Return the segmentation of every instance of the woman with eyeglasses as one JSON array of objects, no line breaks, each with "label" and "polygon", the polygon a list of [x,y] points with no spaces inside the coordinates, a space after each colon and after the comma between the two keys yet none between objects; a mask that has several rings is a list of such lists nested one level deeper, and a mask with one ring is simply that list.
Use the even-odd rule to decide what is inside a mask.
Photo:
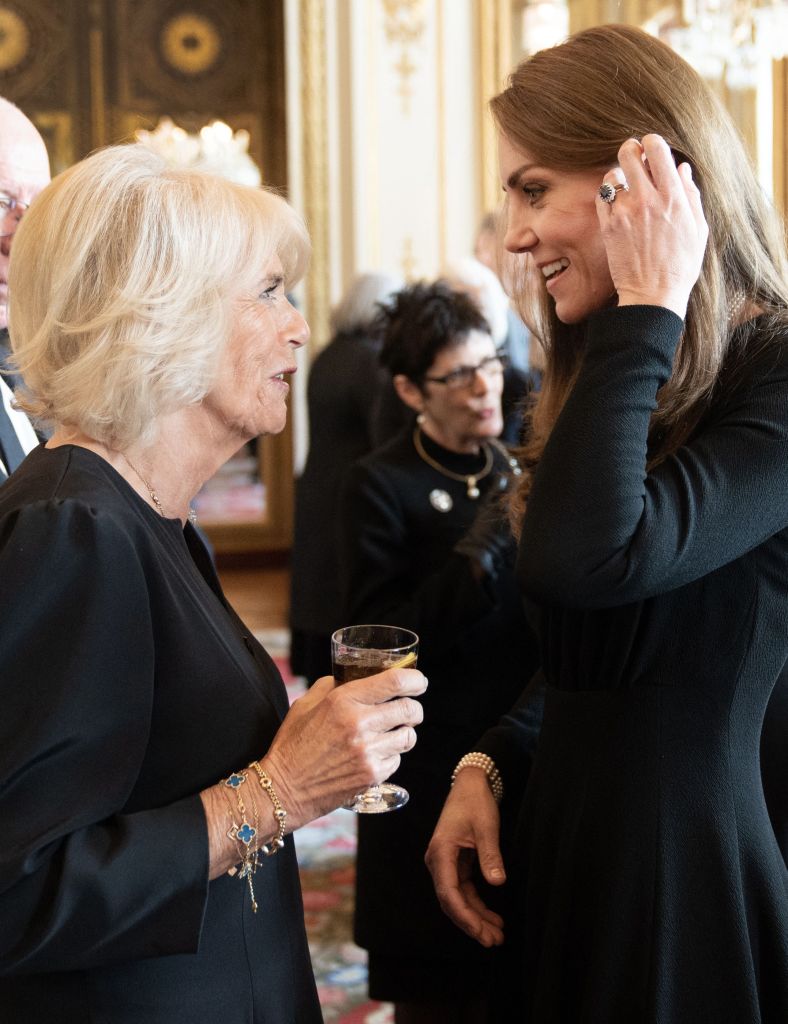
[{"label": "woman with eyeglasses", "polygon": [[479,731],[511,706],[536,659],[513,574],[513,545],[495,501],[519,467],[497,438],[502,428],[501,401],[504,361],[495,348],[488,326],[471,297],[440,282],[404,288],[383,310],[377,324],[383,339],[381,361],[390,371],[400,399],[418,415],[395,439],[355,464],[346,481],[341,511],[343,585],[346,623],[389,623],[413,629],[420,637],[419,666],[431,682],[418,743],[395,777],[411,793],[408,805],[393,814],[362,816],[359,826],[355,938],[369,951],[370,996],[395,1003],[396,1023],[485,1021],[484,997],[491,954],[453,928],[441,912],[424,863],[424,852],[446,791],[445,777]]}]

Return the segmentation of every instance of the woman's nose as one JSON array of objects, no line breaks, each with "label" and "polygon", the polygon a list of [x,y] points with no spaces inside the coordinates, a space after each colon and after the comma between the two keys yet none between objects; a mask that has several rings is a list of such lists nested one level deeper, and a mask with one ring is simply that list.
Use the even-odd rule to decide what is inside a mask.
[{"label": "woman's nose", "polygon": [[303,346],[308,340],[310,336],[310,329],[303,315],[288,300],[289,314],[282,333],[286,336],[287,343],[296,348]]},{"label": "woman's nose", "polygon": [[491,386],[489,377],[484,368],[478,367],[475,373],[472,388],[473,394],[477,396],[483,396],[489,391]]},{"label": "woman's nose", "polygon": [[510,210],[504,241],[504,246],[507,251],[513,253],[527,253],[536,245],[537,237],[526,215],[521,212],[514,212]]}]

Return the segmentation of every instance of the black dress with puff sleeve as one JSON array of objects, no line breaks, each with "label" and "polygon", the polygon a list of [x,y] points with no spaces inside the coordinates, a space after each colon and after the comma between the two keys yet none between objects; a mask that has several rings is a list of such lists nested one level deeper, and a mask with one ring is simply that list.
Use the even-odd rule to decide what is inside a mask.
[{"label": "black dress with puff sleeve", "polygon": [[35,449],[0,492],[0,1020],[7,1024],[38,1020],[53,1024],[163,1024],[179,1019],[195,1024],[317,1024],[321,1019],[306,941],[293,839],[276,857],[266,858],[254,879],[259,911],[253,915],[244,882],[226,875],[208,882],[208,836],[199,791],[265,753],[287,709],[286,693],[275,666],[227,604],[200,539],[191,527],[158,516],[104,460],[86,449],[68,446]]}]

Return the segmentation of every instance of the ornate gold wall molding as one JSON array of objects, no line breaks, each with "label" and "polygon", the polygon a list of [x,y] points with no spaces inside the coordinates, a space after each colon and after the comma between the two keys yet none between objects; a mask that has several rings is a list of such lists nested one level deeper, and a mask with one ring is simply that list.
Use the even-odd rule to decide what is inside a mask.
[{"label": "ornate gold wall molding", "polygon": [[422,36],[425,28],[424,11],[424,0],[382,0],[384,16],[384,30],[388,41],[404,45],[409,45],[419,40]]},{"label": "ornate gold wall molding", "polygon": [[402,101],[403,114],[410,115],[410,102],[412,98],[411,76],[417,71],[417,65],[413,62],[410,48],[422,40],[426,23],[424,8],[424,0],[382,0],[384,17],[383,26],[386,39],[389,44],[400,47],[399,61],[392,65],[400,80],[398,91]]},{"label": "ornate gold wall molding", "polygon": [[[91,0],[0,0],[0,93],[18,104],[42,130],[55,174],[100,145],[130,139],[136,127],[152,128],[165,113],[192,132],[216,117],[251,133],[251,154],[264,171],[266,182],[284,189],[287,179],[284,42],[284,0]],[[264,438],[260,446],[266,495],[265,517],[239,526],[230,523],[210,529],[213,541],[223,550],[285,547],[290,544],[292,512],[292,449],[289,423],[283,434]],[[323,274],[328,262],[318,246],[316,269]],[[313,224],[325,227],[325,218],[312,214]]]},{"label": "ornate gold wall molding", "polygon": [[299,0],[302,123],[303,208],[306,221],[312,238],[313,256],[305,287],[307,315],[314,338],[328,338],[330,306],[329,192],[327,120],[326,15],[326,0]]},{"label": "ornate gold wall molding", "polygon": [[16,70],[31,53],[31,38],[29,26],[18,12],[4,3],[0,8],[0,74]]},{"label": "ornate gold wall molding", "polygon": [[52,172],[57,173],[65,169],[74,159],[90,149],[91,129],[89,101],[84,84],[89,64],[88,28],[92,23],[92,8],[86,4],[87,11],[77,11],[77,0],[0,0],[0,94],[14,102],[40,127],[48,145]]},{"label": "ornate gold wall molding", "polygon": [[480,206],[483,211],[495,209],[500,205],[501,192],[497,174],[497,134],[487,105],[489,100],[502,89],[512,66],[512,17],[511,0],[476,0],[479,55],[479,95],[481,155],[480,179],[481,187]]},{"label": "ornate gold wall molding", "polygon": [[75,162],[76,158],[74,147],[75,136],[73,118],[69,112],[57,111],[38,111],[35,115],[35,124],[45,141],[49,155],[53,173],[57,173],[61,170],[65,169]]},{"label": "ornate gold wall molding", "polygon": [[107,125],[105,50],[105,33],[98,0],[92,0],[90,7],[89,50],[89,85],[91,104],[91,132],[93,144],[97,148],[105,145],[107,141],[106,129]]},{"label": "ornate gold wall molding", "polygon": [[416,279],[416,274],[417,264],[414,251],[415,247],[412,237],[406,236],[402,241],[402,253],[400,261],[400,269],[406,281],[411,282]]},{"label": "ornate gold wall molding", "polygon": [[773,91],[774,111],[773,162],[774,202],[784,218],[788,219],[788,132],[785,127],[788,116],[788,57],[773,62]]},{"label": "ornate gold wall molding", "polygon": [[663,0],[568,0],[570,16],[570,34],[596,25],[612,23],[642,25],[660,11],[673,5],[679,15],[681,5],[680,0],[672,4]]},{"label": "ornate gold wall molding", "polygon": [[435,0],[435,39],[436,99],[436,115],[438,138],[438,171],[439,191],[437,207],[438,229],[438,247],[439,263],[442,268],[447,261],[447,198],[445,184],[447,180],[446,99],[444,77],[445,73],[444,18],[443,0]]},{"label": "ornate gold wall molding", "polygon": [[159,33],[159,44],[162,56],[173,69],[185,75],[197,75],[205,73],[214,67],[223,48],[221,35],[212,21],[198,12],[184,11],[172,15],[164,24]]}]

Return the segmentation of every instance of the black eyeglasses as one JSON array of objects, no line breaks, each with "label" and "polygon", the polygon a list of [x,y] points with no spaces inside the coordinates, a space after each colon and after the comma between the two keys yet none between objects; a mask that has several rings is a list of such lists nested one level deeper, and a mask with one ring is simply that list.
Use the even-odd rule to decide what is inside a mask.
[{"label": "black eyeglasses", "polygon": [[23,215],[28,209],[30,204],[21,201],[1,192],[0,195],[0,237],[7,237],[14,234]]},{"label": "black eyeglasses", "polygon": [[504,353],[499,352],[484,359],[478,364],[474,366],[463,365],[440,377],[430,376],[425,376],[423,380],[444,385],[451,390],[467,388],[473,385],[477,373],[481,373],[487,377],[494,377],[502,374],[508,363],[508,358]]}]

